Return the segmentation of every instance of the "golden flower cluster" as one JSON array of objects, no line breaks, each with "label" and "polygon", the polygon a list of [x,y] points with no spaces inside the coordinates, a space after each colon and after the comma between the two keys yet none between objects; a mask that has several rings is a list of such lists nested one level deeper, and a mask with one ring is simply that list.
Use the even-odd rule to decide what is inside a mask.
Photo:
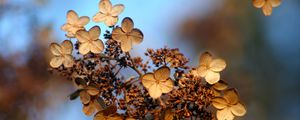
[{"label": "golden flower cluster", "polygon": [[[63,25],[62,30],[66,32],[66,37],[71,38],[75,38],[74,44],[69,40],[65,40],[61,44],[53,43],[50,46],[50,50],[54,56],[50,62],[51,69],[73,81],[77,87],[76,91],[70,95],[70,99],[73,100],[79,97],[83,105],[83,113],[89,116],[94,115],[94,120],[111,120],[154,119],[162,119],[166,120],[190,118],[199,118],[207,120],[216,118],[220,120],[230,120],[237,116],[243,116],[246,112],[245,106],[240,101],[236,90],[232,88],[228,89],[228,84],[221,79],[220,73],[226,68],[226,62],[221,58],[214,59],[211,53],[205,51],[200,57],[199,66],[195,68],[188,66],[188,59],[177,49],[163,48],[155,50],[153,49],[147,49],[145,55],[151,59],[145,62],[140,56],[133,57],[130,53],[134,45],[140,44],[143,40],[144,36],[141,30],[135,27],[133,20],[129,17],[125,17],[121,22],[121,26],[117,26],[118,16],[124,11],[124,5],[118,4],[113,6],[109,0],[101,0],[98,5],[100,10],[93,18],[93,22],[104,22],[104,24],[112,28],[111,32],[107,30],[104,34],[105,43],[100,39],[101,33],[101,28],[96,25],[88,30],[84,27],[90,20],[88,16],[79,17],[75,11],[71,10],[67,12],[67,22]],[[214,106],[217,110],[216,114],[210,110],[210,106]],[[75,58],[73,55],[73,49],[79,55]],[[137,74],[129,75],[133,70]]]}]

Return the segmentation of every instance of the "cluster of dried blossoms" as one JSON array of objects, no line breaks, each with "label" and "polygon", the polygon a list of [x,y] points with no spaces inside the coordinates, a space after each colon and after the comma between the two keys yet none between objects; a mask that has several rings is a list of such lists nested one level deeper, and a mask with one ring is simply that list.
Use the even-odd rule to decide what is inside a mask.
[{"label": "cluster of dried blossoms", "polygon": [[270,16],[272,13],[273,7],[277,7],[281,4],[281,0],[252,0],[253,2],[254,7],[258,8],[262,8],[262,10],[265,16]]},{"label": "cluster of dried blossoms", "polygon": [[[222,59],[214,59],[210,53],[206,52],[200,56],[200,62],[198,67],[194,68],[187,66],[188,60],[178,49],[163,48],[155,50],[149,48],[145,54],[150,60],[145,62],[141,57],[132,57],[129,52],[133,46],[142,42],[144,37],[142,32],[138,29],[134,28],[134,24],[131,18],[127,17],[122,20],[121,27],[115,25],[118,20],[118,15],[124,10],[124,6],[120,4],[113,6],[109,0],[101,0],[99,4],[100,12],[93,17],[93,22],[103,22],[112,28],[112,32],[108,31],[104,34],[104,38],[108,40],[104,43],[99,38],[101,31],[100,27],[95,26],[88,30],[83,27],[91,20],[87,16],[79,17],[75,11],[70,10],[67,14],[67,22],[61,29],[67,32],[66,36],[69,38],[76,38],[77,40],[74,44],[69,40],[65,40],[61,44],[53,43],[50,45],[50,49],[54,56],[50,62],[53,71],[55,71],[66,77],[74,82],[78,89],[69,96],[71,100],[75,99],[79,97],[83,105],[83,111],[87,116],[94,115],[94,120],[108,120],[112,119],[116,120],[131,119],[162,119],[167,120],[191,118],[209,120],[213,119],[224,120],[230,120],[237,116],[243,116],[246,112],[244,105],[240,103],[238,95],[236,90],[228,87],[227,83],[220,79],[220,72],[225,69],[227,63]],[[136,76],[123,76],[119,73],[130,71],[127,69],[131,69],[136,72]],[[75,58],[72,54],[73,50],[78,51]]]}]

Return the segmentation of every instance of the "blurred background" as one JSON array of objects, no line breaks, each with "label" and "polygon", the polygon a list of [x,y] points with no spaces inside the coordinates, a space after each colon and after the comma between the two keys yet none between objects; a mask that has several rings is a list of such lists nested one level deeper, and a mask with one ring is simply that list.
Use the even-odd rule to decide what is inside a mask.
[{"label": "blurred background", "polygon": [[[272,16],[268,17],[263,16],[261,9],[257,9],[252,6],[252,0],[158,0],[145,1],[137,0],[126,1],[122,0],[112,0],[113,4],[121,3],[125,5],[125,11],[120,15],[120,19],[129,16],[134,20],[136,27],[141,29],[145,35],[143,43],[133,48],[134,55],[143,55],[145,48],[178,47],[191,61],[190,65],[196,66],[201,52],[208,50],[227,61],[228,65],[221,77],[239,91],[242,101],[246,104],[248,112],[244,117],[237,119],[248,120],[300,120],[300,36],[299,32],[300,24],[300,0],[283,1],[282,5],[274,9]],[[81,16],[87,16],[91,17],[98,12],[98,0],[0,0],[0,116],[0,120],[91,120],[91,117],[87,117],[81,112],[82,106],[79,100],[71,101],[67,97],[75,89],[72,83],[60,77],[50,74],[47,70],[50,57],[48,47],[51,42],[60,42],[66,39],[60,28],[66,21],[66,11],[73,9]],[[108,28],[102,23],[91,22],[85,28],[89,28],[95,25],[99,25],[103,32]]]}]

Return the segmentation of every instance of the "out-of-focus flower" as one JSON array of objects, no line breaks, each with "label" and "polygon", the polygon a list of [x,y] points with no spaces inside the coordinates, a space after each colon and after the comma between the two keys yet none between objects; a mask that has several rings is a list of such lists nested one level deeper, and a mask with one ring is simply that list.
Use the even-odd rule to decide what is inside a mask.
[{"label": "out-of-focus flower", "polygon": [[143,76],[142,77],[142,83],[144,86],[148,91],[151,97],[155,99],[160,97],[162,94],[163,93],[168,93],[173,90],[174,83],[173,82],[170,78],[170,69],[167,67],[161,67],[153,73],[148,73]]},{"label": "out-of-focus flower", "polygon": [[135,28],[134,29],[134,24],[131,18],[127,17],[125,18],[124,18],[122,22],[122,26],[120,27],[116,27],[112,32],[112,38],[117,41],[121,43],[121,49],[125,52],[131,51],[132,45],[139,44],[143,41],[143,34],[139,29]]},{"label": "out-of-focus flower", "polygon": [[79,53],[83,54],[84,55],[90,52],[91,51],[93,53],[101,53],[104,49],[104,45],[102,41],[99,38],[101,30],[100,27],[96,26],[93,26],[89,31],[83,30],[81,30],[77,32],[75,37],[77,38],[80,43],[79,48]]},{"label": "out-of-focus flower", "polygon": [[79,30],[83,30],[85,25],[89,23],[90,20],[89,17],[85,16],[79,17],[77,13],[75,11],[71,10],[70,9],[67,13],[67,21],[61,28],[62,30],[67,32],[66,36],[70,38],[74,38],[77,31]]},{"label": "out-of-focus flower", "polygon": [[262,10],[265,16],[269,16],[273,13],[272,12],[273,7],[277,7],[281,4],[281,0],[253,0],[253,5],[257,8],[262,8]]},{"label": "out-of-focus flower", "polygon": [[224,68],[225,70],[226,65],[225,61],[222,59],[212,59],[212,55],[208,52],[204,52],[200,57],[200,64],[198,68],[196,70],[192,71],[193,74],[197,76],[204,77],[206,81],[210,84],[214,84],[218,82],[220,79],[220,73]]},{"label": "out-of-focus flower", "polygon": [[222,91],[228,88],[228,84],[224,81],[222,80],[220,80],[212,86],[212,90],[214,95],[217,96],[221,96],[221,91]]},{"label": "out-of-focus flower", "polygon": [[100,11],[93,17],[93,21],[96,22],[103,22],[108,26],[112,26],[116,24],[118,20],[118,15],[122,13],[124,9],[124,5],[120,4],[119,4],[112,6],[111,2],[108,0],[101,0],[99,3],[99,7]]},{"label": "out-of-focus flower", "polygon": [[246,114],[246,109],[243,104],[242,105],[239,101],[239,98],[237,93],[235,89],[229,89],[225,91],[224,92],[224,96],[222,97],[217,97],[213,99],[212,100],[212,104],[214,107],[218,109],[217,114],[217,119],[220,120],[233,120],[235,116],[242,116]]},{"label": "out-of-focus flower", "polygon": [[74,63],[73,57],[72,54],[73,46],[71,41],[67,40],[66,40],[64,41],[63,41],[61,45],[60,45],[56,43],[52,43],[50,46],[50,50],[55,57],[52,58],[50,62],[50,66],[54,68],[57,68],[63,64],[66,67],[72,67]]}]

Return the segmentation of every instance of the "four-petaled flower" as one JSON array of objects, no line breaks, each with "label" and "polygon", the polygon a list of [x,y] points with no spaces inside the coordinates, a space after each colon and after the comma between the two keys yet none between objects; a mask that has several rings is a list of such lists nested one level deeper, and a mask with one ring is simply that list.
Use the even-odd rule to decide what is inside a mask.
[{"label": "four-petaled flower", "polygon": [[218,109],[217,114],[217,119],[220,120],[233,120],[234,116],[242,116],[246,114],[246,107],[245,109],[244,105],[239,102],[239,98],[237,93],[235,89],[229,89],[225,91],[224,92],[224,96],[222,97],[217,97],[213,99],[212,100],[212,105],[216,108]]},{"label": "four-petaled flower", "polygon": [[61,28],[62,30],[67,32],[66,36],[70,38],[76,37],[75,36],[76,32],[79,30],[83,30],[85,25],[90,21],[89,17],[86,16],[78,17],[78,15],[75,11],[71,10],[70,9],[67,13],[67,21]]},{"label": "four-petaled flower", "polygon": [[281,0],[253,0],[253,5],[257,8],[262,8],[262,10],[265,16],[269,16],[273,13],[272,12],[273,7],[277,7],[281,4]]},{"label": "four-petaled flower", "polygon": [[51,67],[56,68],[57,68],[63,64],[66,67],[72,67],[74,63],[72,54],[73,46],[71,41],[67,40],[64,41],[60,44],[62,45],[60,45],[56,43],[52,43],[50,46],[50,50],[55,57],[51,59],[50,64]]},{"label": "four-petaled flower", "polygon": [[124,9],[124,5],[120,4],[119,4],[112,6],[111,2],[108,0],[102,0],[99,2],[99,6],[100,12],[99,12],[93,17],[93,21],[96,22],[103,22],[108,26],[112,26],[116,24],[118,20],[118,15],[122,13]]},{"label": "four-petaled flower", "polygon": [[225,69],[226,65],[225,61],[222,59],[212,59],[212,55],[208,52],[204,52],[200,57],[200,64],[198,68],[196,70],[192,71],[193,74],[197,76],[204,77],[206,81],[210,84],[214,84],[218,82],[220,79],[220,73],[218,73],[224,69]]},{"label": "four-petaled flower", "polygon": [[101,30],[100,27],[96,26],[93,26],[89,31],[83,30],[81,30],[77,32],[75,37],[77,38],[80,43],[79,48],[79,53],[83,54],[84,55],[90,52],[91,51],[93,53],[101,53],[104,49],[104,45],[102,41],[99,38]]},{"label": "four-petaled flower", "polygon": [[173,90],[174,83],[173,82],[169,76],[170,76],[170,69],[167,67],[161,67],[153,73],[148,73],[142,76],[142,82],[143,86],[147,89],[151,97],[155,99],[159,98],[162,94],[163,93],[168,93]]},{"label": "four-petaled flower", "polygon": [[112,38],[117,41],[121,43],[121,49],[125,52],[131,51],[132,45],[136,44],[140,44],[143,40],[143,34],[139,29],[135,28],[134,29],[134,24],[131,18],[127,17],[123,19],[121,27],[116,27],[112,32]]},{"label": "four-petaled flower", "polygon": [[88,116],[92,115],[94,113],[103,109],[97,100],[98,99],[91,98],[94,96],[98,95],[100,91],[97,88],[89,86],[87,86],[79,93],[80,99],[84,106],[83,107],[82,111]]}]

